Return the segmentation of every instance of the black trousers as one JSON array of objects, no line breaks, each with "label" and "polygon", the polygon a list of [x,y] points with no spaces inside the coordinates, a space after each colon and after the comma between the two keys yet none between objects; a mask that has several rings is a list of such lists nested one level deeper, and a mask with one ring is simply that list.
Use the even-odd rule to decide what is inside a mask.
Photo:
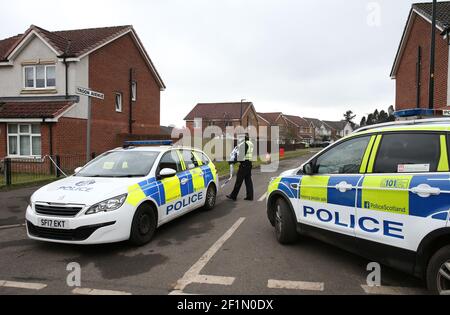
[{"label": "black trousers", "polygon": [[234,189],[230,196],[234,199],[237,199],[238,196],[243,183],[245,180],[246,190],[246,198],[250,199],[254,199],[254,194],[252,178],[252,162],[250,161],[245,161],[240,163],[240,164]]}]

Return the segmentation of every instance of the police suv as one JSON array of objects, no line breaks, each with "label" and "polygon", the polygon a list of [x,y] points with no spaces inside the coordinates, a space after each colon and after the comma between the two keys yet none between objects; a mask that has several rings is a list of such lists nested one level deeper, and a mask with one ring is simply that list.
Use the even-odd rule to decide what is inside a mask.
[{"label": "police suv", "polygon": [[45,186],[33,194],[26,212],[26,224],[29,237],[36,240],[53,242],[79,244],[96,244],[118,242],[128,240],[137,245],[141,245],[150,241],[158,227],[199,207],[210,211],[215,205],[218,188],[218,176],[214,165],[205,153],[198,150],[187,148],[175,148],[170,146],[140,147],[136,145],[172,144],[171,142],[145,141],[128,143],[125,147],[107,152],[92,161],[82,168],[76,170],[75,175]]},{"label": "police suv", "polygon": [[301,235],[311,236],[386,265],[393,267],[426,280],[429,289],[435,293],[450,293],[450,176],[449,161],[450,139],[450,118],[401,121],[363,128],[319,153],[299,168],[285,172],[270,182],[267,203],[269,221],[275,228],[277,240],[283,244],[293,243]]}]

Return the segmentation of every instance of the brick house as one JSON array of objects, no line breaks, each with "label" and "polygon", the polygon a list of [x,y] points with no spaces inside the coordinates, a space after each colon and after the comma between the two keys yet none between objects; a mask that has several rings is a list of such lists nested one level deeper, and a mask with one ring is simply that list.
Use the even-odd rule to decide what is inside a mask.
[{"label": "brick house", "polygon": [[[419,3],[412,6],[398,50],[391,73],[391,78],[396,80],[396,110],[414,108],[428,108],[429,104],[429,82],[431,39],[432,3]],[[450,1],[437,2],[436,48],[435,67],[435,108],[439,109],[450,105],[450,84],[449,75],[450,71],[449,62],[449,45],[447,33],[450,23]]]},{"label": "brick house", "polygon": [[330,141],[332,137],[332,128],[319,119],[313,118],[303,118],[312,124],[311,125],[313,134],[313,143],[320,143],[324,141]]},{"label": "brick house", "polygon": [[76,87],[90,88],[105,94],[105,100],[92,99],[92,118],[91,151],[98,154],[120,145],[124,135],[160,134],[160,93],[166,87],[132,26],[122,26],[79,30],[51,32],[32,25],[25,33],[0,41],[0,159],[6,156],[13,157],[39,157],[47,155],[86,154],[87,97],[75,95]]},{"label": "brick house", "polygon": [[[219,127],[225,134],[227,127],[237,128],[239,125],[247,129],[250,125],[258,129],[259,126],[257,114],[254,105],[250,102],[237,103],[230,102],[228,103],[201,103],[197,104],[185,118],[186,126],[193,135],[195,131],[200,131],[203,133],[206,128],[212,126]],[[236,135],[226,135],[229,137],[233,137]],[[200,119],[202,120],[200,125],[198,121]]]},{"label": "brick house", "polygon": [[299,142],[311,144],[313,139],[313,129],[311,124],[312,123],[301,117],[292,115],[284,115],[284,117],[289,124],[291,130],[291,134],[294,138],[296,143],[300,143]]},{"label": "brick house", "polygon": [[[265,122],[264,126],[273,127],[278,127],[279,129],[279,139],[282,144],[289,140],[289,124],[286,120],[282,112],[272,112],[270,113],[258,113],[258,115],[259,119]],[[269,127],[268,132],[268,139],[271,139],[271,131]]]},{"label": "brick house", "polygon": [[342,121],[323,121],[323,123],[327,125],[331,130],[331,140],[335,141],[351,134],[354,130],[351,124],[344,120]]}]

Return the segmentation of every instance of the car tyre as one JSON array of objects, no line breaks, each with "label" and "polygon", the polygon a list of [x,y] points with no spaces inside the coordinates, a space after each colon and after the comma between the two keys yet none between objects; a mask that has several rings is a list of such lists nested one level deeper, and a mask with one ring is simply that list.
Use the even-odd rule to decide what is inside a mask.
[{"label": "car tyre", "polygon": [[136,246],[141,246],[149,243],[152,239],[155,233],[157,226],[157,218],[154,210],[151,205],[147,204],[142,204],[137,210],[133,218],[131,229],[130,238],[130,243]]},{"label": "car tyre", "polygon": [[437,295],[444,294],[450,294],[450,245],[442,248],[433,255],[428,265],[427,270],[427,274],[426,278],[427,282],[427,286],[430,292]]},{"label": "car tyre", "polygon": [[216,188],[212,185],[210,185],[207,190],[205,199],[205,204],[203,208],[204,211],[208,211],[212,210],[215,206],[217,197],[217,193]]},{"label": "car tyre", "polygon": [[278,242],[284,245],[289,245],[294,243],[298,240],[299,236],[296,227],[296,221],[288,204],[283,198],[278,198],[275,203],[275,231]]}]

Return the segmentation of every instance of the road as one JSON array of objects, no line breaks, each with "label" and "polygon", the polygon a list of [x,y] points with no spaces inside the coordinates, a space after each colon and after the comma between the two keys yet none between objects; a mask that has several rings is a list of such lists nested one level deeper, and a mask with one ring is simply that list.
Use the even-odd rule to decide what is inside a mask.
[{"label": "road", "polygon": [[[87,247],[35,242],[27,238],[25,229],[22,225],[28,198],[36,188],[28,188],[7,192],[0,192],[1,207],[0,214],[0,294],[158,294],[162,295],[173,294],[350,294],[420,294],[425,292],[421,281],[399,272],[382,267],[382,288],[364,288],[368,274],[366,270],[369,261],[315,240],[304,238],[298,244],[286,247],[278,244],[275,238],[273,229],[266,219],[265,201],[246,202],[241,199],[236,203],[226,200],[225,196],[232,188],[231,184],[220,193],[216,208],[210,212],[196,211],[161,228],[151,243],[140,248],[134,248],[125,243]],[[257,200],[264,195],[269,179],[278,174],[262,173],[258,170],[253,173]],[[72,261],[81,265],[81,288],[69,287],[66,282],[69,272],[66,268]],[[277,173],[300,165],[306,158],[283,161]]]}]

